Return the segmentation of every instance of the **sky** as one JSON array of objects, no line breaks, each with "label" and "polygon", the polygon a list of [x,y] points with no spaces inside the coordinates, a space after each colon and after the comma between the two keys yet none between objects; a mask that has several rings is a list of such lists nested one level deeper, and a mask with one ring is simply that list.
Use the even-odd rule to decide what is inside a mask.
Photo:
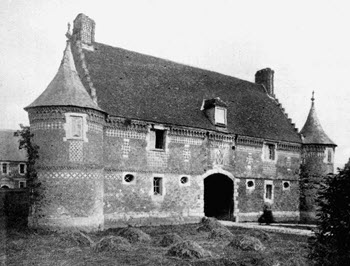
[{"label": "sky", "polygon": [[55,75],[61,61],[66,40],[67,22],[71,23],[80,12],[85,14],[96,21],[95,41],[221,73],[254,82],[255,72],[268,66],[275,71],[275,94],[300,131],[306,120],[311,104],[312,91],[315,91],[315,104],[318,117],[326,133],[337,145],[335,157],[336,166],[342,167],[350,156],[350,102],[349,85],[350,69],[349,4],[345,1],[326,1],[322,0],[294,1],[253,0],[249,1],[217,0],[213,1],[205,0],[124,0],[105,1],[55,0],[0,0],[0,129],[18,129],[20,124],[29,125],[27,114],[23,109],[41,94]]}]

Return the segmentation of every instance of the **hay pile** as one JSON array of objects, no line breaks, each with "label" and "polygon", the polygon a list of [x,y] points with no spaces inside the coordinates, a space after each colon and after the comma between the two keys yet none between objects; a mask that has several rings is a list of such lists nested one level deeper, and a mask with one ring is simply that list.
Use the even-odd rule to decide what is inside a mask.
[{"label": "hay pile", "polygon": [[234,236],[226,227],[221,227],[223,228],[215,228],[212,230],[210,232],[208,236],[209,239],[219,239],[228,240],[232,240]]},{"label": "hay pile", "polygon": [[197,228],[197,231],[204,231],[209,232],[213,230],[213,229],[220,228],[226,228],[215,218],[207,217],[203,217],[200,224],[200,227]]},{"label": "hay pile", "polygon": [[198,259],[200,258],[211,257],[211,253],[202,248],[200,245],[193,241],[187,240],[188,241],[183,241],[176,244],[172,245],[166,254],[165,255],[178,257],[184,259]]},{"label": "hay pile", "polygon": [[178,234],[174,233],[169,233],[165,235],[164,235],[160,241],[159,244],[164,247],[167,247],[172,245],[176,243],[182,242],[183,240]]},{"label": "hay pile", "polygon": [[151,237],[147,234],[145,233],[141,230],[136,228],[129,227],[124,229],[119,232],[119,235],[125,238],[130,242],[132,243],[141,242],[149,242],[151,241]]},{"label": "hay pile", "polygon": [[266,232],[262,230],[257,229],[255,230],[250,230],[248,234],[250,236],[255,237],[262,241],[268,241],[272,240],[272,239],[271,235]]},{"label": "hay pile", "polygon": [[122,237],[118,236],[107,236],[105,237],[104,237],[99,241],[95,243],[91,246],[92,251],[97,252],[104,252],[119,251],[121,250],[126,251],[130,250],[131,246],[131,245],[128,240]]},{"label": "hay pile", "polygon": [[265,247],[258,238],[253,237],[251,236],[245,235],[239,239],[236,239],[230,242],[227,247],[230,248],[238,248],[245,251],[264,251],[265,249]]}]

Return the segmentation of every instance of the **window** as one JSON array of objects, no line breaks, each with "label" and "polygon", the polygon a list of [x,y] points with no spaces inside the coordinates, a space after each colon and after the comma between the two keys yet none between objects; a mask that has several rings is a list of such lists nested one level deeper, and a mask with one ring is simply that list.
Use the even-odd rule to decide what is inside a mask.
[{"label": "window", "polygon": [[134,179],[134,175],[130,174],[126,174],[124,177],[124,181],[125,183],[129,183],[133,182],[135,178]]},{"label": "window", "polygon": [[254,180],[246,180],[246,188],[249,190],[254,190],[255,188],[255,184]]},{"label": "window", "polygon": [[283,190],[290,190],[290,182],[288,181],[284,181],[283,180],[282,185]]},{"label": "window", "polygon": [[87,129],[86,114],[74,113],[65,113],[66,121],[66,125],[65,123],[64,127],[66,134],[64,140],[65,142],[67,139],[84,140],[86,143],[87,141],[86,133]]},{"label": "window", "polygon": [[275,144],[265,144],[264,147],[264,159],[267,161],[275,161],[276,157],[276,149]]},{"label": "window", "polygon": [[26,181],[20,181],[19,184],[19,188],[25,188],[26,186]]},{"label": "window", "polygon": [[272,185],[268,184],[266,186],[266,191],[265,198],[269,200],[272,200]]},{"label": "window", "polygon": [[264,200],[267,202],[272,203],[274,195],[274,191],[273,182],[272,180],[266,180],[265,183]]},{"label": "window", "polygon": [[162,182],[162,178],[160,177],[154,177],[153,180],[153,194],[156,195],[163,195]]},{"label": "window", "polygon": [[226,109],[221,107],[216,107],[215,110],[215,124],[219,124],[224,125],[228,124],[226,122]]},{"label": "window", "polygon": [[20,163],[19,166],[19,174],[24,175],[26,172],[26,164],[22,163]]},{"label": "window", "polygon": [[8,163],[2,163],[1,166],[1,170],[3,174],[8,174]]},{"label": "window", "polygon": [[180,179],[180,185],[183,186],[189,186],[190,184],[190,180],[189,176],[181,176]]},{"label": "window", "polygon": [[79,116],[71,116],[71,136],[74,138],[82,138],[83,134],[83,117]]},{"label": "window", "polygon": [[161,150],[165,150],[166,142],[166,130],[162,129],[151,129],[150,132],[150,148],[152,149]]}]

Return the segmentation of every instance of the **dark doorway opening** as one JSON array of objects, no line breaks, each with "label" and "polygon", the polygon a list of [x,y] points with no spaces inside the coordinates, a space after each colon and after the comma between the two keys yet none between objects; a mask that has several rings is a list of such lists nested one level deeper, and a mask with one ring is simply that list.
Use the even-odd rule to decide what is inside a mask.
[{"label": "dark doorway opening", "polygon": [[210,217],[214,217],[221,220],[233,220],[233,182],[230,178],[225,175],[221,174],[214,174],[209,176],[204,179],[204,210],[205,216]]}]

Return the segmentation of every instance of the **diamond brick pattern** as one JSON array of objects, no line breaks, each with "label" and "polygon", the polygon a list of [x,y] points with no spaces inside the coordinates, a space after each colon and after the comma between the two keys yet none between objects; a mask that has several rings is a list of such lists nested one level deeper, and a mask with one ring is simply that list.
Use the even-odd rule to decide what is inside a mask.
[{"label": "diamond brick pattern", "polygon": [[170,142],[179,143],[187,145],[196,145],[198,146],[202,144],[203,140],[198,138],[178,137],[180,136],[171,136],[170,138]]},{"label": "diamond brick pattern", "polygon": [[30,125],[31,130],[49,130],[62,129],[63,127],[63,123],[59,121],[55,122],[41,122],[31,123],[31,127]]},{"label": "diamond brick pattern", "polygon": [[126,131],[115,129],[107,129],[106,131],[106,135],[109,137],[116,137],[132,139],[146,139],[146,133],[139,132],[135,131]]},{"label": "diamond brick pattern", "polygon": [[70,141],[69,146],[69,160],[73,162],[82,162],[83,160],[83,142],[81,141]]}]

